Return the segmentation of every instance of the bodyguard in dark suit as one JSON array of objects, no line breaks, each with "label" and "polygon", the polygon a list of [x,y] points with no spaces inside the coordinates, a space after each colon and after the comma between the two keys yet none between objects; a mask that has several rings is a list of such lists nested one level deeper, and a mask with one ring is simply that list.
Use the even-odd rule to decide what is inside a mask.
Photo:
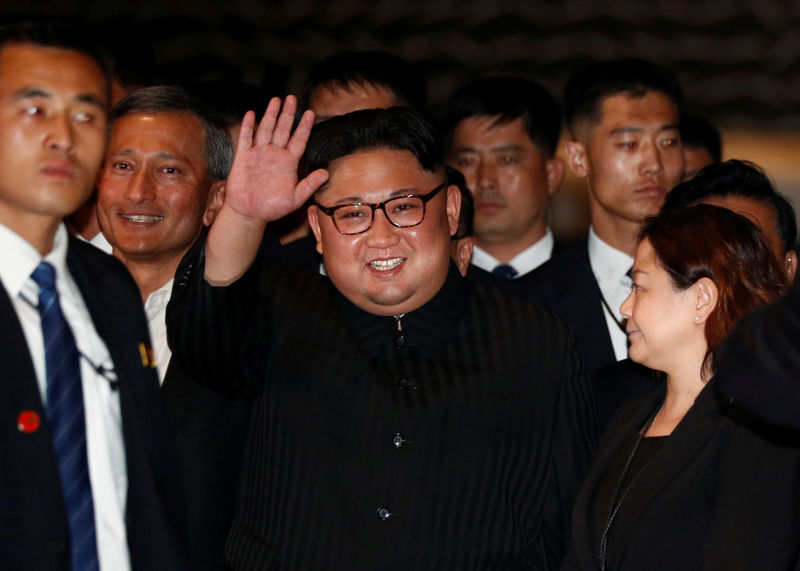
[{"label": "bodyguard in dark suit", "polygon": [[68,236],[62,219],[88,198],[103,154],[109,85],[101,59],[81,31],[54,24],[22,24],[0,30],[0,249],[3,259],[0,268],[0,338],[4,352],[0,367],[0,458],[0,562],[7,569],[182,569],[183,557],[176,528],[174,473],[170,466],[147,330],[134,282],[119,262]]},{"label": "bodyguard in dark suit", "polygon": [[[528,299],[555,309],[575,327],[578,350],[590,375],[627,357],[627,341],[619,307],[631,288],[630,272],[639,228],[646,216],[656,214],[666,195],[681,179],[684,165],[679,133],[679,107],[682,97],[680,86],[671,72],[654,64],[639,60],[620,60],[593,64],[574,74],[565,87],[563,106],[569,137],[564,146],[570,171],[587,182],[591,219],[588,239],[582,243],[558,253],[552,260],[535,271],[527,282],[516,286]],[[609,397],[602,416],[608,418],[619,403]],[[644,375],[642,385],[646,389],[652,386],[650,378]]]},{"label": "bodyguard in dark suit", "polygon": [[[207,238],[182,263],[167,317],[174,357],[199,380],[230,396],[255,396],[235,520],[227,544],[228,561],[236,569],[427,569],[554,568],[561,560],[566,516],[592,446],[596,420],[592,392],[583,377],[568,328],[554,315],[483,285],[463,279],[450,261],[450,237],[458,226],[460,191],[447,179],[436,131],[420,113],[403,108],[362,111],[317,124],[306,154],[309,175],[298,183],[295,172],[314,116],[307,112],[291,135],[295,99],[290,96],[279,115],[280,100],[272,100],[256,133],[253,113],[246,115],[223,207]],[[262,267],[256,258],[265,223],[300,205],[316,190],[308,218],[330,278],[295,270]]]},{"label": "bodyguard in dark suit", "polygon": [[541,86],[530,80],[520,77],[493,77],[476,80],[462,87],[445,102],[441,115],[441,123],[447,145],[447,163],[464,174],[475,201],[474,232],[475,247],[468,277],[480,281],[507,281],[529,273],[550,258],[554,247],[553,235],[548,226],[550,200],[560,186],[564,170],[563,161],[554,155],[560,133],[560,111],[556,99]]}]

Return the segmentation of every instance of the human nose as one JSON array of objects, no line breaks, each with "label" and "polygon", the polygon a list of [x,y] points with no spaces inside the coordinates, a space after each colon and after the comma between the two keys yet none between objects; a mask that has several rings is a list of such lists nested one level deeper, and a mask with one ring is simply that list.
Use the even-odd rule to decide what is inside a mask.
[{"label": "human nose", "polygon": [[371,226],[367,233],[367,245],[373,247],[384,248],[395,244],[399,239],[398,228],[392,225],[386,215],[384,210],[380,209],[376,209],[373,214],[373,218]]},{"label": "human nose", "polygon": [[50,119],[48,123],[48,129],[46,141],[47,148],[51,150],[61,150],[71,154],[74,149],[74,134],[72,122],[66,114],[60,113],[55,113]]},{"label": "human nose", "polygon": [[634,294],[632,290],[628,296],[623,302],[620,307],[620,313],[624,319],[630,319],[631,315],[631,312],[633,304],[633,296]]},{"label": "human nose", "polygon": [[644,174],[660,174],[663,169],[663,163],[660,150],[655,142],[652,142],[642,147],[642,157],[641,168]]},{"label": "human nose", "polygon": [[476,190],[491,189],[495,189],[497,180],[496,175],[496,168],[492,161],[479,160],[476,170]]},{"label": "human nose", "polygon": [[147,173],[140,171],[131,178],[125,195],[128,200],[135,203],[140,203],[150,201],[154,199],[156,194],[154,186]]}]

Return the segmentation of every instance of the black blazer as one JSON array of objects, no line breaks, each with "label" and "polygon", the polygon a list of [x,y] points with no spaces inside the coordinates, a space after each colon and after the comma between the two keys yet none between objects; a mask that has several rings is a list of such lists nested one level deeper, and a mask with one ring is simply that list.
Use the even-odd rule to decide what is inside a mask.
[{"label": "black blazer", "polygon": [[574,327],[576,338],[576,347],[589,374],[604,366],[616,361],[603,310],[601,293],[591,267],[588,251],[588,241],[585,240],[579,244],[563,249],[549,261],[530,273],[514,281],[512,293],[530,301],[552,309],[566,319]]},{"label": "black blazer", "polygon": [[[79,288],[97,331],[108,347],[119,382],[119,392],[128,476],[126,523],[132,569],[184,569],[182,539],[176,531],[179,512],[176,474],[172,467],[164,421],[160,411],[157,376],[153,368],[144,364],[140,352],[140,344],[150,345],[138,287],[120,262],[85,243],[70,238],[67,261],[70,272]],[[6,569],[70,570],[69,531],[57,465],[44,409],[24,334],[7,292],[0,287],[0,345],[3,351],[0,367],[0,534],[0,565]],[[17,430],[17,418],[21,411],[34,411],[43,422],[33,433]]]},{"label": "black blazer", "polygon": [[201,252],[194,251],[181,264],[167,314],[173,356],[196,380],[232,397],[251,395],[255,402],[247,440],[236,512],[227,545],[228,560],[236,569],[513,569],[560,564],[568,512],[588,463],[597,423],[593,397],[573,350],[571,333],[559,317],[486,286],[469,284],[452,268],[444,286],[430,302],[402,317],[402,332],[394,318],[371,315],[348,302],[325,277],[290,268],[253,268],[229,288],[211,287],[204,281]]},{"label": "black blazer", "polygon": [[800,429],[800,287],[796,284],[785,298],[773,304],[760,309],[745,317],[723,345],[718,375],[724,391],[746,407],[774,422]]},{"label": "black blazer", "polygon": [[[628,493],[613,525],[626,544],[612,547],[619,557],[608,569],[668,571],[691,569],[728,570],[788,570],[795,560],[800,546],[800,450],[792,446],[788,434],[762,423],[735,406],[717,391],[717,381],[712,379],[698,397],[695,404],[653,457]],[[561,569],[599,570],[596,558],[599,548],[591,538],[600,538],[603,530],[591,528],[591,515],[601,477],[625,444],[645,423],[664,398],[664,387],[621,408],[601,439],[592,467],[578,495],[573,514],[572,548]]]}]

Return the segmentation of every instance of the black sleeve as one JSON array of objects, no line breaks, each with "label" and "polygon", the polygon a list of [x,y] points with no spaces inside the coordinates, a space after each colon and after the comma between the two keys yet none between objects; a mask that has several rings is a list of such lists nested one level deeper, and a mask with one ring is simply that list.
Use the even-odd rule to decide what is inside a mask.
[{"label": "black sleeve", "polygon": [[558,397],[555,419],[549,481],[551,490],[545,510],[543,525],[544,551],[550,569],[558,569],[566,550],[571,531],[571,515],[574,502],[584,478],[588,471],[595,450],[600,429],[599,414],[592,384],[584,373],[583,366],[575,349],[573,334],[570,329],[565,345],[562,368],[562,388]]},{"label": "black sleeve", "polygon": [[786,297],[745,317],[723,346],[717,373],[722,390],[731,396],[743,406],[773,422],[800,428],[800,288],[796,286]]},{"label": "black sleeve", "polygon": [[266,368],[268,314],[259,286],[263,266],[258,259],[235,283],[225,287],[212,287],[204,278],[204,243],[201,239],[185,256],[177,270],[166,318],[169,345],[172,351],[172,357],[194,380],[224,396],[235,398],[255,392]]}]

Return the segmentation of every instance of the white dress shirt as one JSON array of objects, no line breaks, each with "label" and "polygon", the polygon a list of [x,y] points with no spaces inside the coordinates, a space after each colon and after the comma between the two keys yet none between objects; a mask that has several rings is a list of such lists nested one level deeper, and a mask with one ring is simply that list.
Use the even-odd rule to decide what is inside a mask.
[{"label": "white dress shirt", "polygon": [[160,384],[163,383],[171,356],[171,351],[167,343],[166,310],[171,294],[174,279],[170,279],[166,284],[149,295],[144,306],[155,357]]},{"label": "white dress shirt", "polygon": [[[56,234],[52,250],[44,257],[56,270],[56,286],[62,311],[71,328],[81,355],[80,365],[87,437],[87,453],[94,508],[99,563],[102,570],[124,571],[130,569],[125,522],[125,511],[128,482],[119,395],[116,390],[112,390],[109,380],[97,372],[89,362],[102,367],[108,376],[113,376],[113,363],[105,344],[96,331],[79,289],[68,272],[66,262],[68,233],[62,224]],[[46,404],[46,373],[44,344],[39,312],[37,308],[39,288],[30,276],[43,258],[31,244],[5,226],[0,225],[0,281],[7,291],[22,327],[32,360],[42,400]]]},{"label": "white dress shirt", "polygon": [[628,349],[627,336],[620,326],[622,319],[619,308],[631,291],[632,281],[626,273],[631,269],[634,260],[629,255],[614,248],[599,238],[590,226],[588,242],[588,250],[591,267],[600,289],[602,295],[613,312],[613,315],[604,304],[603,309],[614,352],[617,360],[622,360],[628,357]]},{"label": "white dress shirt", "polygon": [[[518,274],[514,277],[519,277],[532,271],[547,261],[551,258],[554,245],[554,238],[550,229],[548,228],[545,235],[534,244],[519,253],[506,264],[514,268]],[[497,266],[503,264],[489,253],[475,245],[473,249],[472,264],[488,272],[492,272]]]}]

